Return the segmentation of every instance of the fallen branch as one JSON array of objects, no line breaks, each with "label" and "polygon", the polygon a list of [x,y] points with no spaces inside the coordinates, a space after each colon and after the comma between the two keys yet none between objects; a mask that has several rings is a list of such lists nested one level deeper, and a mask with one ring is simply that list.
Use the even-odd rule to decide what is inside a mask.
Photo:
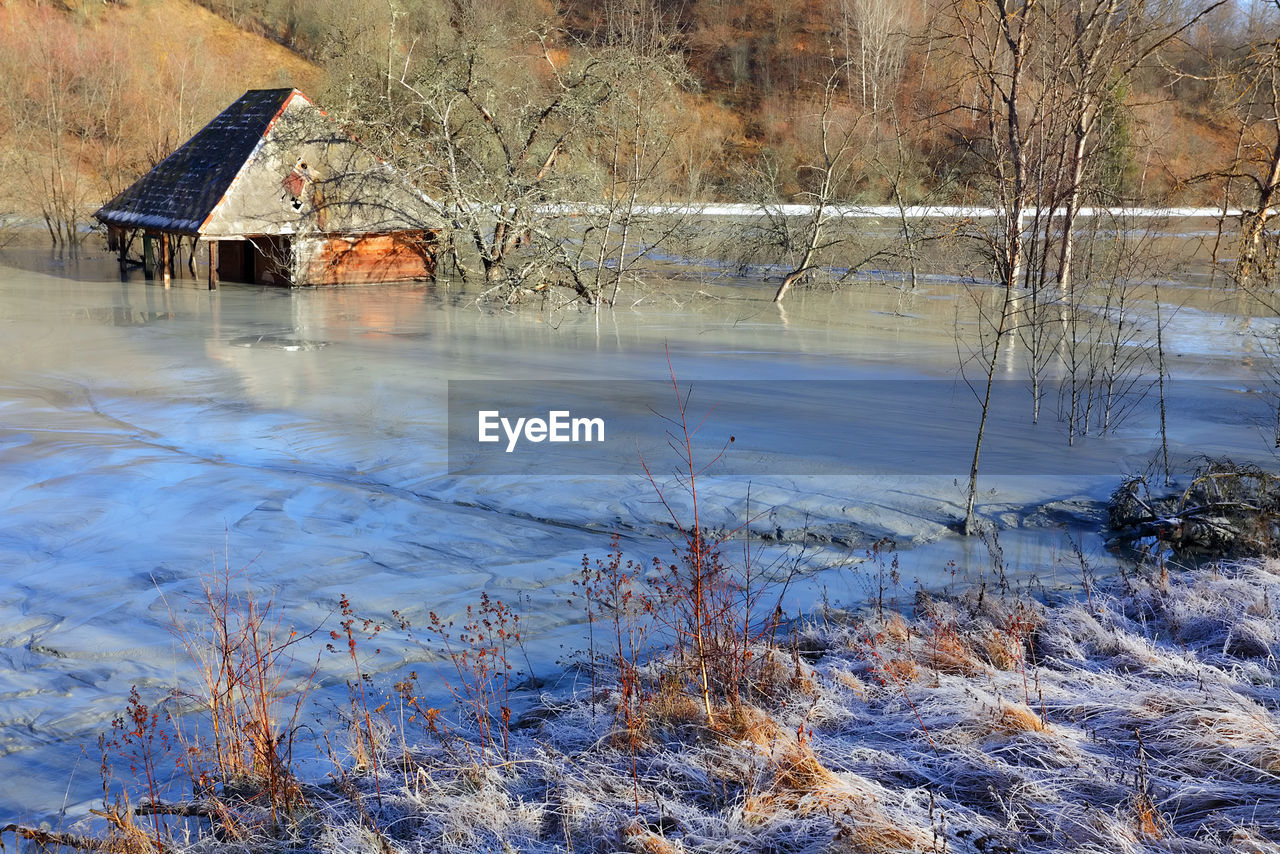
[{"label": "fallen branch", "polygon": [[134,808],[134,813],[139,816],[166,815],[185,817],[217,818],[224,814],[224,810],[218,810],[217,805],[204,801],[197,801],[170,803],[158,802],[145,802]]},{"label": "fallen branch", "polygon": [[108,840],[89,837],[76,834],[58,831],[49,831],[11,823],[0,829],[0,838],[3,834],[12,832],[17,837],[24,838],[43,846],[58,846],[78,849],[85,851],[93,851],[104,850],[108,848]]},{"label": "fallen branch", "polygon": [[1216,557],[1236,557],[1275,554],[1280,548],[1280,478],[1253,466],[1236,464],[1228,460],[1209,460],[1195,475],[1190,484],[1183,492],[1152,496],[1143,478],[1131,478],[1115,491],[1110,501],[1109,524],[1114,540],[1132,545],[1152,536],[1180,554]]}]

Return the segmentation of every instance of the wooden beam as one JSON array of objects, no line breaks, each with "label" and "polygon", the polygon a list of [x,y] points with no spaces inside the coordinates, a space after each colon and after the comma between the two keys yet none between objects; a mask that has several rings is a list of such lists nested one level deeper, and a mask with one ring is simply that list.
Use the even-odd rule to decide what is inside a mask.
[{"label": "wooden beam", "polygon": [[164,287],[168,289],[171,285],[171,242],[168,232],[162,232],[160,236],[161,248],[161,262]]},{"label": "wooden beam", "polygon": [[209,240],[209,263],[208,286],[208,290],[216,290],[218,286],[218,241],[214,240]]},{"label": "wooden beam", "polygon": [[126,231],[122,228],[112,227],[108,232],[113,235],[115,245],[118,255],[119,271],[122,278],[127,276],[128,266],[127,254],[129,243]]}]

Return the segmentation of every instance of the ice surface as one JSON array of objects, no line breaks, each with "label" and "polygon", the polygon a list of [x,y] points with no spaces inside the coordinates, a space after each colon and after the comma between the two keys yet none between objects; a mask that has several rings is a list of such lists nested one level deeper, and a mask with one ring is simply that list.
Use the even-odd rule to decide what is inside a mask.
[{"label": "ice surface", "polygon": [[[201,577],[225,563],[239,569],[298,627],[333,626],[337,598],[347,593],[362,612],[384,619],[397,608],[420,624],[429,611],[456,616],[483,591],[524,602],[534,664],[547,668],[578,640],[580,615],[564,604],[583,554],[603,555],[614,530],[637,560],[671,554],[671,520],[644,477],[457,477],[446,472],[446,383],[458,379],[663,379],[670,361],[682,379],[939,379],[955,375],[959,290],[931,285],[911,295],[883,285],[831,294],[799,292],[779,313],[767,288],[700,288],[712,296],[599,313],[481,312],[464,291],[444,285],[288,291],[229,286],[211,293],[180,281],[171,291],[139,281],[121,283],[87,261],[83,280],[0,265],[0,513],[0,820],[40,820],[67,802],[78,812],[98,792],[96,737],[122,709],[131,684],[155,696],[183,677],[183,653],[169,630],[170,614],[198,592]],[[756,558],[783,567],[804,548],[806,583],[795,586],[791,608],[807,608],[822,595],[849,602],[865,595],[873,581],[856,571],[870,541],[887,536],[899,543],[904,583],[953,584],[948,561],[973,574],[992,569],[991,549],[948,528],[964,510],[957,476],[723,478],[703,481],[703,523],[718,529],[749,528]],[[1055,587],[1079,578],[1068,530],[1105,572],[1106,561],[1090,517],[1117,478],[1107,475],[985,479],[979,501],[984,514],[1005,526],[1000,543],[1010,571]],[[1182,314],[1171,335],[1185,376],[1221,378],[1228,394],[1262,387],[1247,359],[1256,354],[1248,322],[1231,326],[1208,305]],[[1264,447],[1258,428],[1224,423],[1221,406],[1210,401],[1176,423],[1189,449]],[[422,654],[387,640],[378,667],[391,669]],[[974,428],[938,401],[938,430],[965,434]],[[331,686],[346,678],[343,661],[324,659],[321,680]],[[1028,468],[1043,450],[1027,445]],[[668,496],[678,509],[687,503],[675,489]],[[1151,439],[1145,427],[1123,441]]]}]

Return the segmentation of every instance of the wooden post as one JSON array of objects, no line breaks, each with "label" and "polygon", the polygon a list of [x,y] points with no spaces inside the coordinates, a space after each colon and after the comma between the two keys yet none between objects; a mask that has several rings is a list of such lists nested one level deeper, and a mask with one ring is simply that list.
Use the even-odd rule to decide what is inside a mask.
[{"label": "wooden post", "polygon": [[154,257],[151,234],[144,234],[143,239],[143,268],[144,278],[148,280],[152,279],[154,274]]},{"label": "wooden post", "polygon": [[191,245],[188,263],[188,268],[193,278],[197,275],[196,257],[199,238],[196,236],[191,238]]},{"label": "wooden post", "polygon": [[171,250],[169,234],[163,231],[160,238],[161,246],[161,262],[164,287],[169,288],[171,284]]},{"label": "wooden post", "polygon": [[114,235],[115,246],[113,248],[117,249],[118,257],[119,271],[122,277],[127,276],[127,251],[128,247],[127,232],[122,228],[118,229],[113,227],[109,232]]},{"label": "wooden post", "polygon": [[216,290],[218,286],[218,241],[214,240],[209,240],[209,267],[208,290]]}]

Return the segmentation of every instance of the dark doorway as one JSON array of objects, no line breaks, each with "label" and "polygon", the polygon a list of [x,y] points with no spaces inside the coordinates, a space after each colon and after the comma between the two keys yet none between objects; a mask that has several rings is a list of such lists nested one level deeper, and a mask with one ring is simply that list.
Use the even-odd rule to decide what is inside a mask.
[{"label": "dark doorway", "polygon": [[228,281],[287,286],[291,284],[291,239],[286,236],[259,236],[243,240],[219,240],[218,278]]}]

